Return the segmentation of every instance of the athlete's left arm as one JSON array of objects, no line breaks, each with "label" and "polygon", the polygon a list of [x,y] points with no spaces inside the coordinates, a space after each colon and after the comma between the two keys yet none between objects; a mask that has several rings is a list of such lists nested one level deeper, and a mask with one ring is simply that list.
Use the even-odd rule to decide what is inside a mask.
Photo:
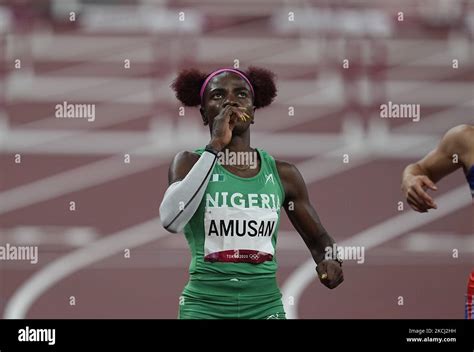
[{"label": "athlete's left arm", "polygon": [[326,286],[331,289],[336,287],[343,282],[343,273],[341,265],[338,261],[331,259],[325,259],[325,254],[328,247],[332,247],[335,242],[333,238],[329,235],[321,223],[319,217],[309,199],[306,185],[298,169],[292,164],[282,161],[276,161],[278,171],[285,193],[285,199],[283,206],[291,222],[304,241],[317,265],[316,269],[321,282]]}]

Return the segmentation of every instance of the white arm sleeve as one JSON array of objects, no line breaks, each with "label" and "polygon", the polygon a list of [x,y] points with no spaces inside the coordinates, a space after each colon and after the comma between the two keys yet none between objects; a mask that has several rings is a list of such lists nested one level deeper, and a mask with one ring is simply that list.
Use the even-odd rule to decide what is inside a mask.
[{"label": "white arm sleeve", "polygon": [[217,159],[216,155],[208,151],[204,151],[201,156],[183,180],[175,182],[169,186],[164,195],[160,208],[160,219],[164,228],[170,232],[174,233],[181,232],[186,224],[192,217],[198,208],[210,179],[213,169]]}]

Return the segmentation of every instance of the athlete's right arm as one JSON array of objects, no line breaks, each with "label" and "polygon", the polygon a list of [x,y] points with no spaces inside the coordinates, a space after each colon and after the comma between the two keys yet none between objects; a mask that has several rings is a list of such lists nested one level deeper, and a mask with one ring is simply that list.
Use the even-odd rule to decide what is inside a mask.
[{"label": "athlete's right arm", "polygon": [[168,176],[169,186],[164,195],[160,208],[160,219],[164,228],[170,232],[174,233],[181,232],[198,208],[203,197],[208,184],[215,164],[218,158],[217,154],[231,141],[232,135],[232,130],[235,123],[236,116],[231,116],[236,108],[229,105],[222,109],[218,115],[214,118],[212,128],[210,145],[213,151],[204,151],[201,156],[195,153],[185,152],[178,153],[174,159],[170,167]]},{"label": "athlete's right arm", "polygon": [[429,209],[438,208],[432,197],[426,192],[427,188],[437,190],[435,183],[447,175],[459,168],[463,165],[462,161],[467,150],[465,134],[465,126],[461,125],[453,128],[446,133],[440,142],[438,146],[419,161],[406,167],[403,173],[402,180],[402,191],[410,206],[415,210],[421,212],[427,212]]},{"label": "athlete's right arm", "polygon": [[160,208],[160,219],[164,228],[170,232],[174,233],[181,232],[186,224],[192,217],[199,206],[207,186],[215,164],[217,160],[217,155],[208,151],[204,151],[201,156],[197,154],[184,151],[177,154],[172,163],[169,170],[169,186],[164,195]]}]

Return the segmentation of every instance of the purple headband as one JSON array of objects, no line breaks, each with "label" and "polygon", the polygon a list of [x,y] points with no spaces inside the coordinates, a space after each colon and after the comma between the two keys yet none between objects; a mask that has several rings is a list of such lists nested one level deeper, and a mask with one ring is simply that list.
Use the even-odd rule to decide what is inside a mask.
[{"label": "purple headband", "polygon": [[200,92],[201,102],[203,97],[204,91],[207,85],[212,78],[218,74],[224,72],[232,72],[237,74],[243,78],[248,84],[250,87],[253,97],[254,95],[254,90],[252,85],[249,80],[244,74],[237,70],[230,68],[222,68],[224,69],[219,69],[213,72],[207,77],[202,86]]}]

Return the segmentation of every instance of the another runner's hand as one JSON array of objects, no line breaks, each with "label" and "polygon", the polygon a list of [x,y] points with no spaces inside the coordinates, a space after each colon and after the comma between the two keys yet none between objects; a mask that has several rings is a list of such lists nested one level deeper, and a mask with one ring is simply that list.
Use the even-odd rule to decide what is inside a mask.
[{"label": "another runner's hand", "polygon": [[318,274],[320,280],[322,284],[331,289],[336,287],[343,282],[344,278],[343,277],[343,272],[342,267],[340,263],[334,260],[329,260],[327,259],[322,261],[317,265],[316,270]]},{"label": "another runner's hand", "polygon": [[406,198],[409,205],[415,210],[419,212],[426,212],[430,209],[437,209],[437,206],[433,199],[426,191],[428,188],[432,190],[437,190],[436,186],[427,176],[421,175],[412,176],[405,179],[402,184],[402,189],[403,193]]}]

